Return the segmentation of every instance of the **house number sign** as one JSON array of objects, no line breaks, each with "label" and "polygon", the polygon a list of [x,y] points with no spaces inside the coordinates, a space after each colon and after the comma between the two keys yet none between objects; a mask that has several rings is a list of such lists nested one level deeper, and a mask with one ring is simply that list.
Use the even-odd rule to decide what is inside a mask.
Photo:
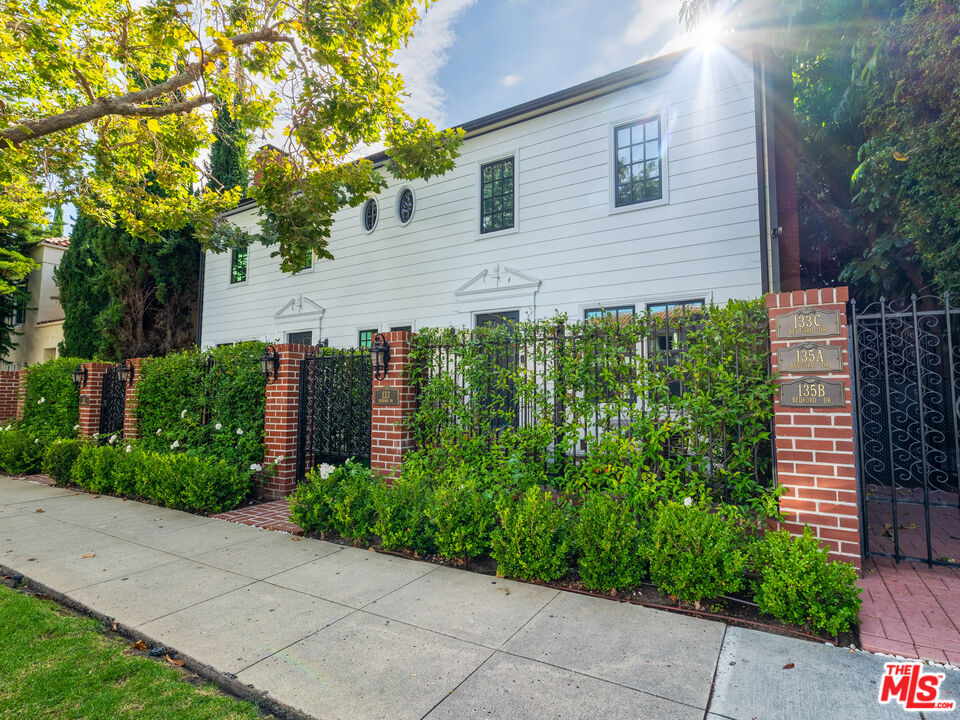
[{"label": "house number sign", "polygon": [[380,406],[394,406],[399,405],[399,389],[392,386],[384,386],[373,389],[373,404]]},{"label": "house number sign", "polygon": [[776,317],[776,333],[778,339],[791,339],[825,337],[840,335],[840,320],[838,311],[826,311],[813,307],[804,307],[789,313]]},{"label": "house number sign", "polygon": [[802,343],[779,350],[778,355],[778,371],[790,373],[794,372],[811,373],[842,370],[841,347],[812,343]]},{"label": "house number sign", "polygon": [[785,382],[780,385],[780,405],[784,407],[843,407],[845,403],[843,383],[838,381],[832,381],[814,377],[804,377],[798,379]]}]

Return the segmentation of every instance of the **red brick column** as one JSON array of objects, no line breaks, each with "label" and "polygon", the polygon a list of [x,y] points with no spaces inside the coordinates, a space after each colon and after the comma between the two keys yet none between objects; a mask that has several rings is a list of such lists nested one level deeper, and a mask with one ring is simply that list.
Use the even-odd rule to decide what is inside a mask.
[{"label": "red brick column", "polygon": [[132,381],[128,380],[125,393],[124,427],[123,434],[125,439],[135,439],[139,437],[136,413],[136,386],[140,376],[140,367],[143,361],[143,358],[134,358],[127,361],[133,369],[133,376]]},{"label": "red brick column", "polygon": [[26,368],[17,371],[18,385],[16,400],[16,417],[18,420],[23,418],[23,412],[26,394]]},{"label": "red brick column", "polygon": [[[258,495],[264,499],[281,499],[292,493],[297,483],[296,471],[297,465],[300,374],[300,362],[315,350],[313,346],[286,343],[273,346],[280,355],[280,365],[276,381],[271,378],[266,387],[265,426],[264,438],[265,446],[265,463],[276,463],[274,477],[263,480],[258,489]],[[309,469],[309,462],[305,467]]]},{"label": "red brick column", "polygon": [[21,404],[20,397],[20,376],[19,371],[0,371],[0,424],[17,418],[19,408]]},{"label": "red brick column", "polygon": [[[833,407],[788,407],[781,404],[779,394],[775,399],[775,440],[777,480],[785,491],[780,501],[780,508],[786,520],[781,526],[794,534],[802,534],[804,526],[809,526],[821,541],[829,547],[833,558],[850,562],[859,568],[861,563],[860,526],[856,476],[846,308],[848,288],[840,287],[768,295],[766,299],[770,321],[772,365],[774,373],[780,373],[780,385],[806,376],[842,383],[843,406]],[[778,350],[801,343],[814,343],[840,347],[841,370],[781,372],[778,366]],[[804,306],[828,313],[835,311],[839,313],[839,332],[815,337],[777,337],[776,318]]]},{"label": "red brick column", "polygon": [[[373,383],[371,438],[371,468],[388,477],[393,476],[402,461],[404,454],[414,446],[413,438],[406,424],[416,408],[415,391],[407,376],[413,333],[406,331],[397,331],[382,334],[391,348],[387,376],[381,380],[374,378]],[[397,404],[383,404],[384,401],[392,402],[396,398]],[[395,393],[388,389],[395,389]]]},{"label": "red brick column", "polygon": [[86,384],[81,386],[79,390],[80,395],[79,402],[79,437],[92,437],[99,432],[101,405],[103,386],[103,380],[106,370],[113,364],[98,362],[89,362],[80,364],[87,369],[87,377]]}]

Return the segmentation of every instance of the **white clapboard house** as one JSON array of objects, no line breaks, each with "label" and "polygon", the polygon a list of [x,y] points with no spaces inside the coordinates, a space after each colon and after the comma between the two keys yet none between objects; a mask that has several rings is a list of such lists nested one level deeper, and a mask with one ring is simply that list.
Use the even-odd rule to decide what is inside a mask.
[{"label": "white clapboard house", "polygon": [[[462,125],[467,134],[455,169],[430,181],[392,182],[388,189],[336,215],[329,247],[334,257],[295,274],[281,272],[270,248],[255,243],[250,249],[205,255],[200,345],[207,346],[254,339],[315,344],[324,339],[339,347],[367,346],[374,332],[437,326],[473,326],[502,318],[544,318],[560,311],[577,318],[755,297],[765,292],[798,289],[795,164],[788,105],[777,101],[784,74],[758,50],[722,48],[690,50],[657,58]],[[249,231],[258,232],[257,206],[248,200],[223,216]]]}]

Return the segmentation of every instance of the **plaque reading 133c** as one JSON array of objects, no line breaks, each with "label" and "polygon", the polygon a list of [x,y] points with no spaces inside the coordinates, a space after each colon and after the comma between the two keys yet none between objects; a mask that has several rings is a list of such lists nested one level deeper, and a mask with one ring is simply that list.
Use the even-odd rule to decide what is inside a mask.
[{"label": "plaque reading 133c", "polygon": [[789,313],[776,316],[776,333],[778,339],[811,338],[836,336],[840,334],[840,320],[838,311],[826,311],[813,307],[803,307]]},{"label": "plaque reading 133c", "polygon": [[814,377],[804,377],[782,383],[779,389],[780,394],[779,401],[782,407],[842,407],[846,404],[843,383],[839,381],[832,381]]},{"label": "plaque reading 133c", "polygon": [[802,343],[778,350],[778,371],[787,373],[796,372],[811,373],[842,370],[841,347],[812,343]]}]

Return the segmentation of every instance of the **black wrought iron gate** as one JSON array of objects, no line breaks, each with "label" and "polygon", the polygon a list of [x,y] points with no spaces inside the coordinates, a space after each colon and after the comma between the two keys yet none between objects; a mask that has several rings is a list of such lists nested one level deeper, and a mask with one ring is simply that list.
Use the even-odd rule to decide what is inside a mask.
[{"label": "black wrought iron gate", "polygon": [[351,458],[362,461],[370,461],[370,451],[372,376],[372,364],[369,350],[318,348],[318,355],[301,360],[299,405],[298,478],[302,479],[307,469],[313,464],[325,462],[336,463]]},{"label": "black wrought iron gate", "polygon": [[864,556],[877,555],[937,564],[960,565],[960,362],[960,308],[952,307],[948,295],[941,298],[928,297],[892,303],[882,300],[860,309],[851,302],[853,374],[856,417],[858,467]]},{"label": "black wrought iron gate", "polygon": [[106,370],[103,380],[99,426],[100,442],[105,444],[109,439],[110,435],[122,433],[124,426],[126,382],[125,382],[122,364],[110,367]]}]

